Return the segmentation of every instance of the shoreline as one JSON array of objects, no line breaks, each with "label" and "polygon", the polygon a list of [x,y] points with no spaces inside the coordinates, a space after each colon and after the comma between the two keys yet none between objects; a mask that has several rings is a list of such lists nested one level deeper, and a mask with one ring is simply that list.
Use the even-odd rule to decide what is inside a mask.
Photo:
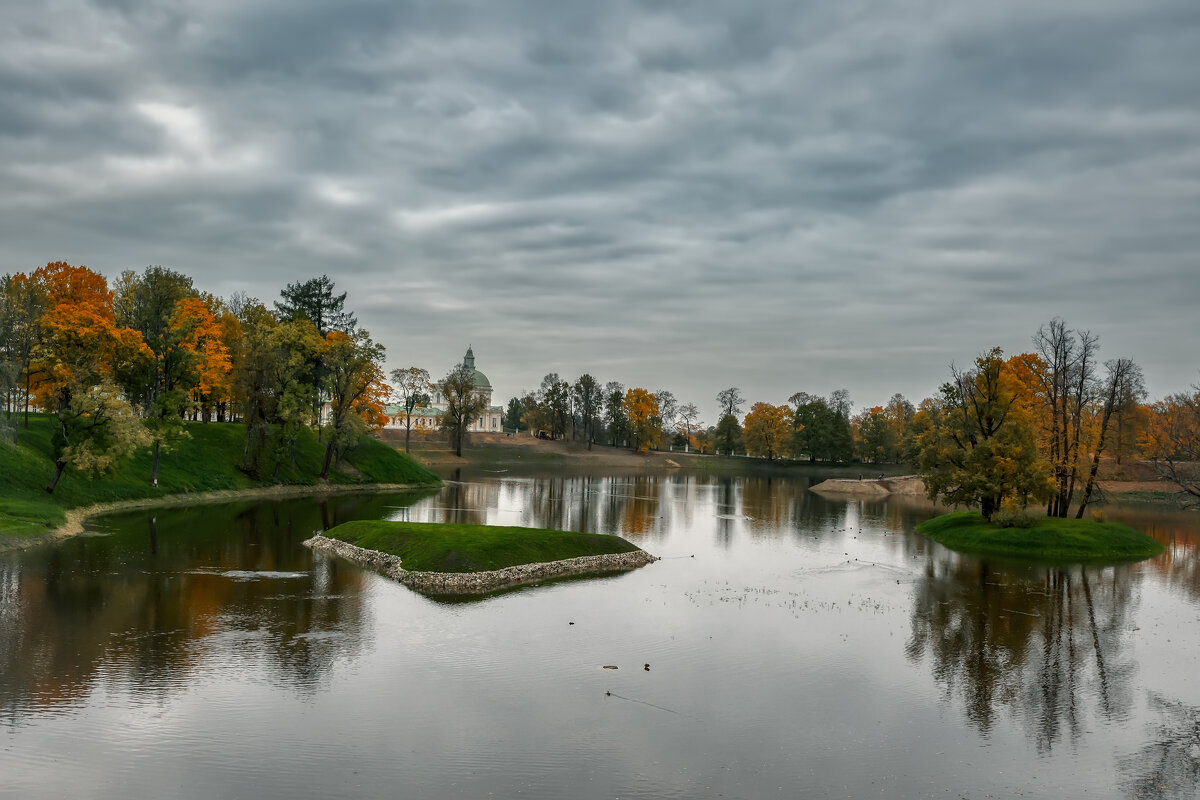
[{"label": "shoreline", "polygon": [[[849,498],[885,500],[896,496],[925,497],[924,481],[918,475],[904,475],[893,477],[856,479],[852,478],[831,478],[810,487],[810,491],[826,496]],[[1184,497],[1183,492],[1171,491],[1170,486],[1158,481],[1125,481],[1104,480],[1096,482],[1099,491],[1093,501],[1096,510],[1124,506],[1131,503],[1156,506],[1171,510],[1177,510],[1178,501]]]},{"label": "shoreline", "polygon": [[302,543],[316,552],[345,559],[390,578],[422,594],[441,596],[483,595],[501,590],[562,577],[581,575],[596,575],[631,571],[661,559],[640,549],[632,552],[587,556],[556,561],[527,564],[492,571],[455,573],[408,571],[401,566],[402,560],[397,556],[364,548],[319,534]]},{"label": "shoreline", "polygon": [[241,500],[270,499],[330,494],[346,494],[360,492],[417,490],[425,488],[436,489],[442,484],[394,484],[376,483],[372,484],[282,485],[196,492],[175,493],[153,498],[141,498],[100,503],[63,510],[66,518],[63,524],[38,536],[16,538],[0,537],[0,555],[67,540],[85,532],[84,523],[90,518],[102,514],[147,508],[180,506],[201,503],[235,502]]}]

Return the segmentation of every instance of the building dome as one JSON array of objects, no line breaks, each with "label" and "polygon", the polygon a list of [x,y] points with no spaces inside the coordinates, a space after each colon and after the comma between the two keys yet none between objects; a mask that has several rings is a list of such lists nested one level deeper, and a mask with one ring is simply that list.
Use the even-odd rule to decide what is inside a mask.
[{"label": "building dome", "polygon": [[482,388],[491,389],[491,385],[486,375],[475,368],[475,357],[473,353],[473,348],[469,346],[463,360],[463,364],[467,369],[471,370],[473,384],[477,388]]}]

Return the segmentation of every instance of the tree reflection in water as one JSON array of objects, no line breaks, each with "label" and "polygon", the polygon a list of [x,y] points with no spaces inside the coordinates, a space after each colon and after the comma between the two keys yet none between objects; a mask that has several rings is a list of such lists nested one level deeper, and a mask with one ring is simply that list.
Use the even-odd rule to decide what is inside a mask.
[{"label": "tree reflection in water", "polygon": [[1126,566],[1108,568],[991,566],[986,561],[950,554],[932,558],[916,586],[907,654],[914,662],[929,658],[934,676],[949,698],[961,698],[966,718],[986,737],[1003,709],[1022,721],[1040,752],[1049,752],[1065,735],[1074,742],[1084,733],[1089,712],[1109,720],[1126,716],[1130,706],[1130,680],[1134,665],[1122,652],[1122,636],[1131,602],[1131,568]]},{"label": "tree reflection in water", "polygon": [[359,646],[365,615],[362,599],[363,572],[331,559],[315,560],[299,542],[320,528],[354,518],[383,516],[382,502],[412,503],[420,494],[382,499],[356,496],[129,513],[99,520],[113,531],[105,536],[86,536],[0,561],[0,712],[8,714],[23,708],[68,708],[97,689],[127,689],[143,697],[160,698],[185,688],[192,675],[219,662],[224,668],[262,670],[273,684],[312,693],[340,655]]},{"label": "tree reflection in water", "polygon": [[1153,800],[1171,800],[1196,797],[1200,781],[1200,709],[1153,694],[1149,697],[1151,705],[1159,714],[1161,722],[1149,732],[1149,742],[1136,753],[1121,759],[1118,770],[1127,776],[1123,783],[1128,796]]}]

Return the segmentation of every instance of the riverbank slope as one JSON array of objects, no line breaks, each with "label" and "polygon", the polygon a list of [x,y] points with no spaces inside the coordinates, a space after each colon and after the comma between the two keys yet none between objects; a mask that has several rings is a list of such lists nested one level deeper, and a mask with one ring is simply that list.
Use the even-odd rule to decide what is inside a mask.
[{"label": "riverbank slope", "polygon": [[295,466],[285,457],[274,480],[257,480],[236,468],[243,454],[245,427],[234,423],[186,423],[187,436],[162,454],[157,487],[150,485],[152,453],[146,448],[120,464],[112,473],[94,477],[68,469],[51,496],[44,492],[54,473],[51,441],[55,421],[46,415],[31,415],[30,429],[20,428],[18,444],[0,443],[0,545],[17,540],[37,540],[56,531],[72,531],[85,515],[122,507],[166,502],[194,502],[204,499],[234,499],[240,496],[280,496],[284,494],[363,488],[371,485],[411,486],[440,484],[438,476],[388,445],[366,436],[332,469],[326,482],[319,479],[325,448],[313,431],[303,430],[296,445]]},{"label": "riverbank slope", "polygon": [[[747,457],[665,451],[635,452],[628,448],[616,448],[595,443],[589,451],[586,442],[537,440],[526,433],[511,436],[500,434],[472,434],[464,447],[462,457],[456,456],[442,436],[414,434],[411,441],[411,454],[421,464],[443,475],[451,475],[456,470],[485,474],[501,474],[507,472],[543,472],[547,470],[596,469],[645,472],[665,472],[678,469],[736,475],[747,474],[755,475],[811,474],[813,470],[832,476],[857,477],[864,469],[862,465],[819,462],[773,460]],[[903,465],[869,465],[868,472],[900,475],[912,469]],[[404,431],[384,430],[382,440],[402,451],[404,447]]]}]

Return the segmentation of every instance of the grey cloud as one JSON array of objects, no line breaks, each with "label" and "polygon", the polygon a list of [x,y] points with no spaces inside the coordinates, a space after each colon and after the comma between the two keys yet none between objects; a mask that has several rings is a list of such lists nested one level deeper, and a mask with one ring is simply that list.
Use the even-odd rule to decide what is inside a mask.
[{"label": "grey cloud", "polygon": [[720,387],[738,383],[753,398],[780,402],[798,388],[824,392],[846,385],[858,403],[881,402],[897,390],[917,399],[934,391],[951,359],[963,363],[991,344],[1022,351],[1036,326],[1056,314],[1101,333],[1105,353],[1142,359],[1154,393],[1175,391],[1195,378],[1196,356],[1172,328],[1200,301],[1200,153],[1193,142],[1200,117],[1200,8],[1188,0],[971,3],[715,3],[221,2],[59,2],[16,9],[1,36],[0,119],[0,226],[11,271],[66,256],[109,273],[157,262],[186,271],[203,287],[225,294],[242,288],[269,301],[285,283],[327,272],[347,291],[365,326],[390,347],[393,366],[416,361],[440,373],[471,340],[501,394],[532,386],[549,370],[665,387],[704,406]]}]

